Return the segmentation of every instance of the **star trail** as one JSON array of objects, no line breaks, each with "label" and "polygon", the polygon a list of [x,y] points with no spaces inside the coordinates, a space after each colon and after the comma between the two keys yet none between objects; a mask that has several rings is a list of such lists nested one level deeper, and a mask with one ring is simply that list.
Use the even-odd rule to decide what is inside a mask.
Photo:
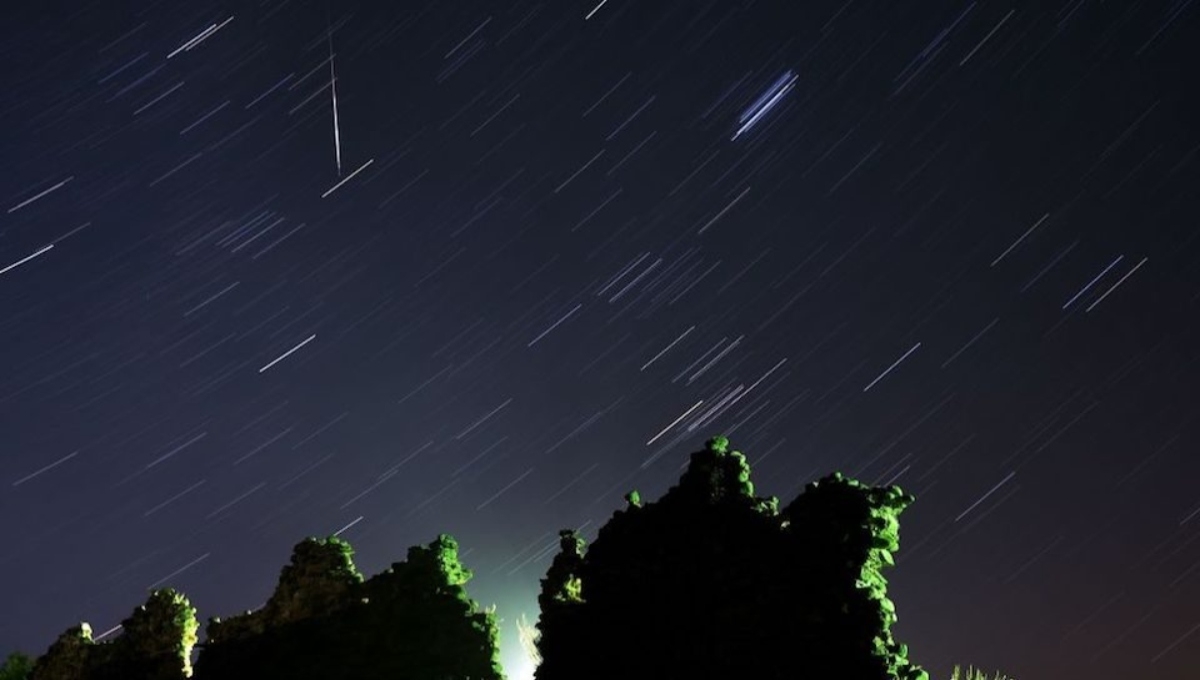
[{"label": "star trail", "polygon": [[686,0],[525,2],[160,2],[7,3],[0,13],[0,154],[0,532],[0,650],[42,654],[60,632],[83,619],[107,636],[153,586],[183,590],[206,619],[260,606],[299,539],[337,534],[354,544],[359,569],[372,575],[444,531],[459,539],[474,599],[498,608],[509,677],[529,677],[519,662],[539,583],[566,527],[592,539],[631,488],[655,500],[708,437],[721,433],[748,456],[758,493],[789,499],[832,470],[913,493],[889,587],[910,658],[944,679],[956,663],[1032,678],[1195,680],[1200,639],[1200,458],[1200,97],[1192,80],[1200,16],[1193,2],[815,2]]}]

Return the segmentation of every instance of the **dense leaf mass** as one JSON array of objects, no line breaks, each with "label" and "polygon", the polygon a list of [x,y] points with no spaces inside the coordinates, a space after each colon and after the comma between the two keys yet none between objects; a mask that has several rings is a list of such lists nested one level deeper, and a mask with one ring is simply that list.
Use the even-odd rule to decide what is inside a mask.
[{"label": "dense leaf mass", "polygon": [[110,642],[97,642],[93,640],[91,627],[85,622],[66,630],[36,662],[28,676],[29,680],[126,680],[134,677],[140,680],[178,680],[192,675],[190,657],[197,640],[198,623],[195,609],[185,596],[171,589],[153,590],[146,603],[140,606],[121,624],[122,634]]},{"label": "dense leaf mass", "polygon": [[275,678],[294,680],[387,680],[503,679],[498,659],[498,628],[493,612],[481,610],[464,589],[472,574],[460,564],[455,539],[443,534],[427,546],[410,547],[406,560],[365,581],[354,566],[351,546],[340,538],[306,539],[295,547],[290,563],[283,568],[277,588],[263,608],[227,619],[212,618],[206,630],[207,638],[193,674],[189,659],[198,628],[194,609],[183,596],[169,590],[157,591],[123,623],[122,633],[110,642],[94,642],[89,624],[84,623],[67,630],[36,663],[28,680],[229,680]]},{"label": "dense leaf mass", "polygon": [[[681,678],[928,680],[928,673],[907,660],[907,647],[894,641],[890,629],[897,616],[883,574],[899,545],[899,515],[914,499],[896,487],[869,488],[836,472],[810,485],[782,510],[777,498],[756,497],[746,458],[719,436],[693,455],[678,483],[656,502],[644,503],[636,490],[626,495],[626,507],[614,513],[590,547],[572,530],[560,532],[560,548],[541,582],[537,680],[657,680]],[[184,596],[172,590],[157,590],[122,623],[122,632],[110,641],[96,642],[86,622],[67,630],[33,666],[27,680],[260,680],[267,677],[294,680],[502,680],[496,617],[468,597],[465,587],[473,575],[459,562],[457,542],[446,534],[427,545],[410,547],[405,560],[366,580],[354,567],[352,546],[340,538],[306,539],[298,544],[265,606],[228,619],[211,618],[194,673],[190,661],[198,630],[196,610]]]},{"label": "dense leaf mass", "polygon": [[585,553],[582,538],[563,531],[560,551],[542,582],[538,680],[643,679],[710,677],[781,678],[850,678],[856,680],[927,680],[927,673],[907,660],[907,648],[895,642],[889,630],[896,617],[882,572],[898,548],[898,514],[914,499],[895,487],[868,488],[837,473],[813,483],[781,512],[776,499],[756,497],[745,457],[720,436],[694,455],[680,481],[657,502],[644,504],[632,493],[627,508],[614,514]]},{"label": "dense leaf mass", "polygon": [[[427,546],[415,546],[408,550],[407,559],[364,582],[353,568],[350,546],[339,538],[298,544],[291,563],[284,571],[275,595],[261,613],[266,618],[262,633],[229,635],[226,622],[210,623],[209,638],[197,666],[197,680],[246,680],[277,677],[295,680],[342,678],[361,680],[387,679],[440,680],[447,678],[471,678],[477,680],[502,680],[498,656],[498,629],[493,613],[481,610],[464,589],[472,574],[460,564],[455,540],[443,534]],[[243,615],[251,619],[259,613]]]}]

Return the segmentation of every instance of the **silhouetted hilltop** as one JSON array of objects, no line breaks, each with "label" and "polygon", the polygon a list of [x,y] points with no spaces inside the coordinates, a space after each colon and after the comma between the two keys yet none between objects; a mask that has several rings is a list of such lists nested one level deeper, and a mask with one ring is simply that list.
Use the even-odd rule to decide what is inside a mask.
[{"label": "silhouetted hilltop", "polygon": [[656,502],[643,505],[635,492],[627,496],[628,508],[615,513],[586,552],[583,540],[570,531],[561,532],[561,548],[542,582],[538,680],[705,678],[843,678],[855,680],[927,680],[927,673],[907,660],[907,649],[893,640],[889,628],[896,618],[881,570],[893,564],[892,555],[898,548],[898,514],[914,499],[895,487],[868,488],[837,473],[808,485],[806,491],[780,512],[777,499],[755,497],[746,459],[719,436],[694,455],[680,482]]}]

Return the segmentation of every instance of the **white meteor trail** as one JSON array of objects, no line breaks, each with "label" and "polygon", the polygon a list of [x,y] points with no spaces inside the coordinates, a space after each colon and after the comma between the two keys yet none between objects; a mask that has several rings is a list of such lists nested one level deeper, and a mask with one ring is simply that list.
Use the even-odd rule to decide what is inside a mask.
[{"label": "white meteor trail", "polygon": [[7,266],[0,270],[0,274],[4,274],[29,261],[37,257],[50,250],[54,247],[53,244],[49,244],[30,255]]},{"label": "white meteor trail", "polygon": [[309,343],[317,336],[314,334],[309,337],[294,347],[283,354],[262,367],[257,371],[261,374]]},{"label": "white meteor trail", "polygon": [[197,46],[202,42],[232,21],[235,16],[231,16],[219,24],[212,24],[203,31],[174,50],[167,55],[167,59],[170,59],[182,52],[189,51]]},{"label": "white meteor trail", "polygon": [[332,50],[331,35],[330,38],[330,46],[331,54],[330,59],[331,81],[332,104],[333,112],[333,122],[335,149],[335,157],[338,175],[340,178],[342,170],[340,142],[340,132],[338,114],[338,108],[336,92],[336,77],[334,69],[334,60]]},{"label": "white meteor trail", "polygon": [[598,10],[606,4],[607,0],[601,0],[585,17],[585,21],[591,19],[593,15],[595,15]]},{"label": "white meteor trail", "polygon": [[72,176],[55,185],[39,193],[32,197],[21,202],[7,210],[7,213],[11,214],[60,188],[75,178]]},{"label": "white meteor trail", "polygon": [[798,77],[794,72],[788,71],[775,81],[767,91],[763,94],[740,115],[738,121],[741,126],[735,133],[731,140],[735,140],[749,130],[789,92],[793,89]]}]

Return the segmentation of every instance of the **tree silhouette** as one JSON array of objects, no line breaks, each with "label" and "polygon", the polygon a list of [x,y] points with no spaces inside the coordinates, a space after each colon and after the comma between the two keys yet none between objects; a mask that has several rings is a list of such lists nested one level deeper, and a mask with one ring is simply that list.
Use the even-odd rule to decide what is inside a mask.
[{"label": "tree silhouette", "polygon": [[[541,656],[537,680],[659,680],[666,678],[928,680],[927,673],[907,659],[908,647],[895,641],[889,629],[897,618],[884,575],[899,547],[899,514],[915,500],[895,486],[873,489],[836,472],[811,484],[781,511],[777,497],[757,497],[746,458],[718,436],[693,454],[679,482],[653,503],[631,490],[589,547],[575,531],[560,531],[559,549],[541,582],[536,636],[525,626],[522,639]],[[0,680],[218,680],[330,680],[504,680],[498,657],[498,627],[493,611],[481,610],[465,589],[473,574],[459,560],[457,542],[444,533],[427,545],[410,547],[405,560],[366,580],[355,568],[350,544],[339,538],[308,538],[296,545],[273,593],[261,609],[225,619],[211,618],[194,675],[189,660],[197,638],[196,610],[184,596],[170,589],[157,590],[121,624],[122,633],[108,642],[96,642],[86,622],[66,630],[30,668],[28,658],[13,654],[0,669]]]},{"label": "tree silhouette", "polygon": [[449,535],[441,535],[429,545],[409,548],[406,560],[365,581],[354,568],[350,545],[339,539],[309,539],[297,545],[275,591],[263,609],[224,620],[214,619],[209,625],[209,636],[197,665],[196,680],[260,680],[269,676],[298,680],[341,678],[349,680],[443,680],[447,678],[499,680],[503,677],[498,658],[498,627],[493,613],[480,610],[464,589],[472,574],[459,561],[456,542]]},{"label": "tree silhouette", "polygon": [[160,589],[151,592],[146,603],[138,607],[121,625],[122,633],[110,642],[97,643],[93,640],[91,627],[85,622],[65,631],[43,656],[37,659],[28,680],[118,680],[124,678],[137,678],[141,680],[179,680],[192,676],[190,656],[197,639],[198,624],[195,609],[185,596],[171,589]]},{"label": "tree silhouette", "polygon": [[[587,655],[587,649],[583,639],[570,633],[582,628],[585,623],[577,619],[585,612],[577,605],[582,604],[581,580],[580,575],[583,569],[585,541],[572,530],[560,531],[560,549],[548,570],[545,578],[541,579],[541,589],[538,599],[541,614],[538,623],[539,634],[537,644],[541,661],[538,667],[538,677],[569,677],[572,671],[572,665]],[[549,658],[541,655],[541,651],[548,648],[553,649],[557,652]]]},{"label": "tree silhouette", "polygon": [[351,591],[364,580],[353,563],[353,550],[349,543],[337,537],[319,539],[309,537],[295,546],[289,564],[283,568],[277,587],[263,608],[228,620],[217,618],[211,619],[206,630],[207,638],[210,643],[259,635],[269,629],[321,615],[327,615],[351,603]]},{"label": "tree silhouette", "polygon": [[139,607],[122,623],[122,634],[108,645],[111,650],[108,662],[97,669],[97,678],[141,678],[145,680],[172,679],[192,676],[190,656],[197,639],[198,623],[195,609],[184,595],[171,589],[153,590],[146,604]]},{"label": "tree silhouette", "polygon": [[632,680],[693,677],[800,678],[838,677],[859,680],[926,680],[927,673],[907,661],[907,649],[895,643],[888,629],[896,616],[881,573],[898,547],[898,514],[912,499],[897,488],[869,489],[836,473],[813,484],[781,513],[777,499],[756,497],[745,456],[729,449],[728,439],[717,436],[694,454],[678,483],[656,502],[644,504],[632,493],[626,508],[615,512],[585,553],[582,539],[563,531],[560,549],[542,582],[538,680],[585,680],[620,677]]},{"label": "tree silhouette", "polygon": [[82,680],[90,677],[92,653],[96,643],[92,640],[92,631],[90,625],[85,622],[72,627],[60,635],[43,656],[38,658],[29,676],[30,680]]}]

